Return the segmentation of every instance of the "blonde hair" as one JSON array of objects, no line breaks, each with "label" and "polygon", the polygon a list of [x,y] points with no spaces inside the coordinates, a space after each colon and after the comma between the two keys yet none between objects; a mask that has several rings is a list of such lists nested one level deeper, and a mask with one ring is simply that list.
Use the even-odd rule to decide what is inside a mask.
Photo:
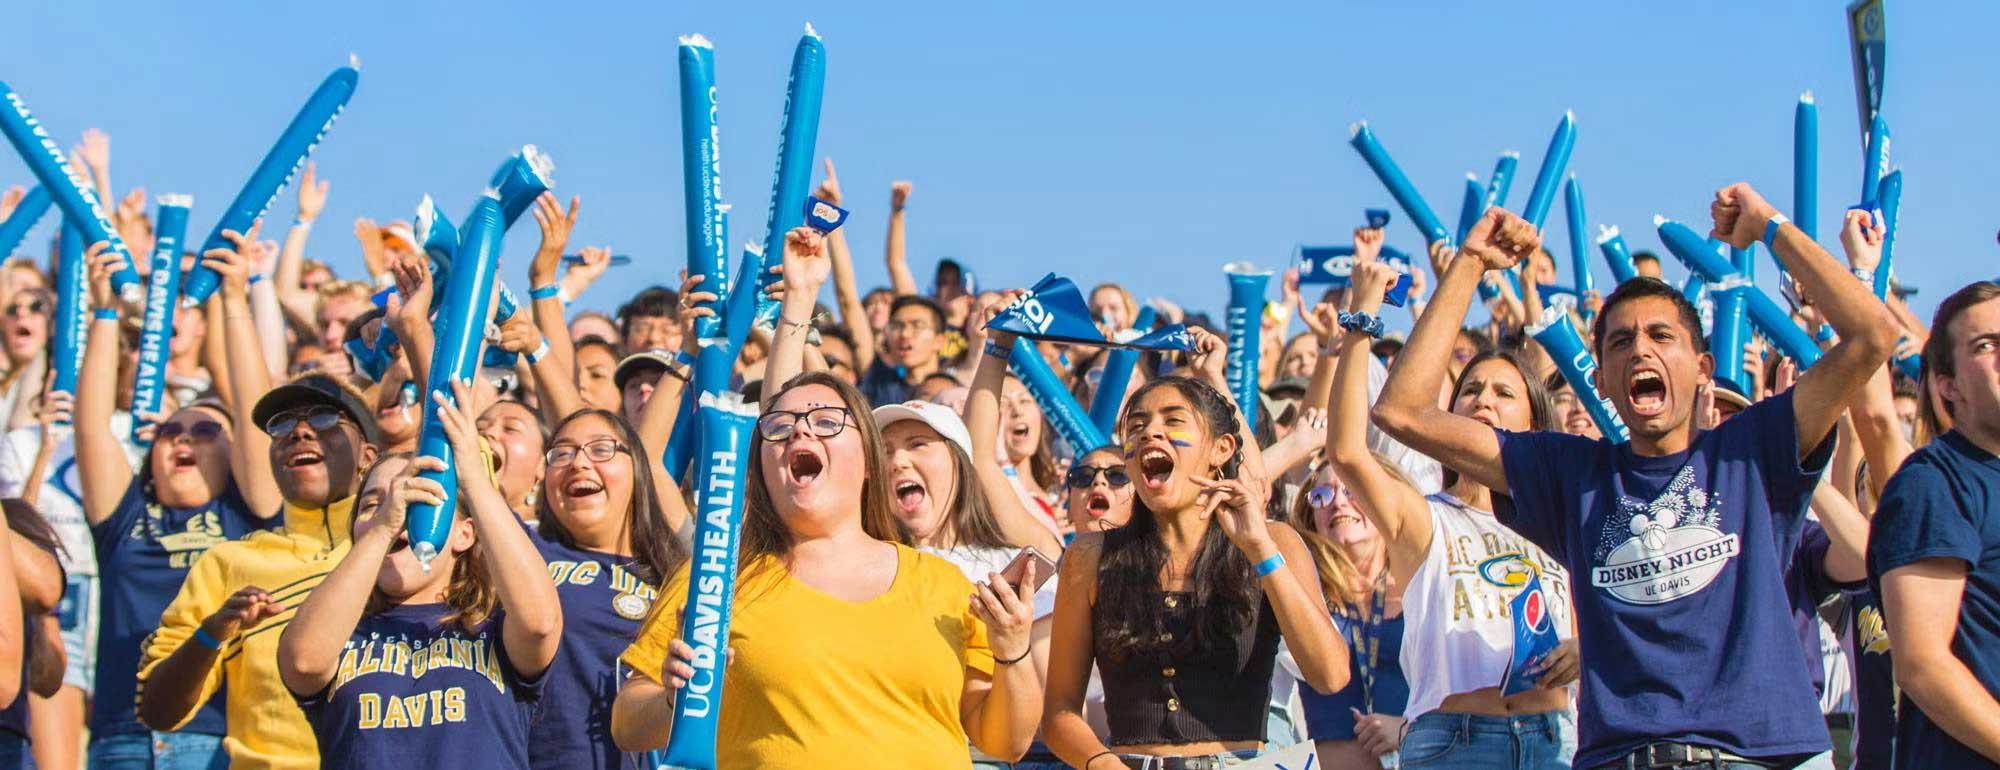
[{"label": "blonde hair", "polygon": [[[1361,606],[1364,596],[1353,591],[1353,584],[1359,576],[1359,568],[1343,547],[1319,534],[1313,527],[1312,512],[1308,497],[1313,486],[1308,485],[1300,490],[1288,515],[1294,529],[1300,533],[1313,557],[1323,592],[1332,610],[1346,614]],[[1370,452],[1376,462],[1386,473],[1413,490],[1417,487],[1401,467],[1379,452]],[[1311,469],[1316,474],[1323,463]]]},{"label": "blonde hair", "polygon": [[314,310],[315,316],[321,315],[330,302],[345,299],[353,299],[365,302],[369,301],[373,292],[370,286],[361,282],[335,279],[321,285],[318,290]]},{"label": "blonde hair", "polygon": [[1127,323],[1136,323],[1139,310],[1137,302],[1130,292],[1117,283],[1108,282],[1101,283],[1094,287],[1086,298],[1086,302],[1099,292],[1107,289],[1116,292],[1123,306],[1125,314],[1124,318]]}]

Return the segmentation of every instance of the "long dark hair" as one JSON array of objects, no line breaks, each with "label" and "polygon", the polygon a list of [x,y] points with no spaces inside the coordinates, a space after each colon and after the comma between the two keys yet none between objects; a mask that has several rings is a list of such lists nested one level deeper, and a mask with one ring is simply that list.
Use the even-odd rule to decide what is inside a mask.
[{"label": "long dark hair", "polygon": [[[864,453],[864,481],[859,502],[861,523],[864,533],[877,540],[908,545],[913,541],[906,527],[893,513],[890,504],[894,498],[888,482],[881,434],[865,399],[856,388],[826,371],[805,372],[786,382],[763,400],[768,405],[790,390],[811,385],[821,385],[834,390],[854,421]],[[746,482],[745,510],[740,542],[739,573],[769,556],[782,561],[787,560],[794,542],[790,530],[780,518],[766,486],[761,449],[766,442],[760,432],[754,431]],[[821,473],[833,472],[830,467]]]},{"label": "long dark hair", "polygon": [[7,527],[15,534],[23,538],[36,547],[53,554],[61,555],[65,550],[62,546],[54,529],[33,505],[19,498],[0,499],[0,511],[4,512]]},{"label": "long dark hair", "polygon": [[[1099,564],[1097,606],[1101,611],[1098,631],[1104,645],[1116,656],[1155,654],[1175,643],[1167,642],[1165,606],[1161,577],[1168,564],[1168,550],[1160,536],[1158,521],[1143,500],[1135,497],[1128,525],[1105,532]],[[1184,581],[1197,616],[1191,639],[1184,640],[1196,650],[1217,649],[1253,622],[1261,595],[1250,563],[1212,520],[1201,538]],[[1188,400],[1212,437],[1240,435],[1240,424],[1231,400],[1206,383],[1179,375],[1154,379],[1137,391],[1128,403],[1128,410],[1155,389],[1170,388]],[[1217,473],[1222,478],[1237,478],[1241,459],[1240,447]],[[1137,458],[1126,458],[1129,467]]]},{"label": "long dark hair", "polygon": [[[572,413],[554,427],[545,446],[568,425],[582,418],[595,417],[607,422],[620,442],[628,447],[633,466],[633,491],[626,515],[627,534],[634,559],[631,572],[643,582],[658,585],[687,559],[687,551],[681,540],[668,528],[660,504],[659,492],[653,484],[653,460],[631,424],[617,413],[598,408],[585,408]],[[578,547],[574,536],[563,524],[550,502],[552,496],[548,491],[549,475],[545,474],[537,505],[538,532],[545,538],[571,548]]]},{"label": "long dark hair", "polygon": [[[1478,365],[1490,360],[1501,360],[1512,366],[1524,382],[1526,398],[1531,412],[1531,430],[1541,432],[1559,430],[1553,399],[1542,379],[1534,375],[1534,368],[1517,348],[1502,348],[1479,353],[1467,362],[1453,382],[1450,403],[1455,405],[1467,378]],[[1448,466],[1442,468],[1442,481],[1445,489],[1455,485],[1459,474]],[[1594,394],[1578,393],[1576,398],[1594,398]]]}]

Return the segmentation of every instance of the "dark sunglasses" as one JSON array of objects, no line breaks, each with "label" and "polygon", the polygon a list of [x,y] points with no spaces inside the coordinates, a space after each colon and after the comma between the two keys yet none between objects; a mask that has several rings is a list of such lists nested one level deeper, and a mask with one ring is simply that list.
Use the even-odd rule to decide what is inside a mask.
[{"label": "dark sunglasses", "polygon": [[1124,468],[1116,465],[1099,467],[1080,465],[1070,468],[1065,475],[1065,484],[1069,489],[1080,490],[1087,489],[1093,485],[1098,475],[1102,474],[1107,484],[1113,488],[1122,488],[1130,483],[1130,477]]},{"label": "dark sunglasses", "polygon": [[323,406],[315,406],[289,410],[273,416],[264,426],[266,433],[275,439],[291,434],[302,421],[316,433],[330,431],[342,421],[344,415],[335,408]]},{"label": "dark sunglasses", "polygon": [[42,315],[49,313],[49,305],[44,299],[36,298],[24,303],[11,304],[4,309],[7,316]]},{"label": "dark sunglasses", "polygon": [[812,435],[821,438],[829,438],[839,435],[850,423],[850,410],[845,407],[827,406],[804,411],[766,411],[756,422],[759,435],[768,442],[785,442],[796,433],[800,424],[804,423]]},{"label": "dark sunglasses", "polygon": [[211,441],[222,435],[223,429],[221,423],[211,420],[204,420],[190,425],[174,422],[169,422],[161,425],[157,428],[155,436],[158,442],[170,442],[185,433],[197,441]]}]

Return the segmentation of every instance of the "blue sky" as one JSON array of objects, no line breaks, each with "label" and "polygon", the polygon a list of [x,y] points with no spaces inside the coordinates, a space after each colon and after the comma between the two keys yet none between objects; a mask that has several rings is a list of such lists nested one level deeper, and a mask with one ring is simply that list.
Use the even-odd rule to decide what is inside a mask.
[{"label": "blue sky", "polygon": [[[761,240],[789,56],[803,23],[812,21],[827,41],[828,75],[818,154],[835,158],[853,215],[848,225],[863,284],[886,284],[880,253],[889,181],[913,179],[909,251],[921,280],[943,255],[968,261],[986,285],[1026,285],[1050,269],[1213,310],[1226,299],[1220,265],[1238,259],[1282,267],[1298,242],[1344,242],[1366,207],[1390,207],[1389,197],[1346,142],[1350,122],[1365,118],[1450,227],[1456,220],[1464,172],[1488,173],[1500,150],[1520,149],[1524,163],[1509,203],[1521,206],[1556,119],[1574,108],[1580,127],[1572,167],[1584,184],[1591,222],[1621,225],[1635,249],[1657,247],[1650,221],[1656,211],[1704,226],[1713,189],[1745,179],[1790,210],[1792,112],[1799,92],[1814,90],[1821,106],[1821,231],[1830,246],[1840,209],[1857,199],[1861,162],[1841,0],[1699,1],[1672,3],[1287,2],[1270,4],[753,2],[633,3],[113,3],[102,0],[29,0],[10,4],[0,74],[65,142],[92,125],[112,133],[115,187],[194,193],[193,229],[204,231],[317,81],[353,51],[364,61],[358,93],[315,158],[334,188],[310,251],[350,276],[360,271],[351,220],[405,218],[425,192],[459,215],[492,169],[521,143],[538,143],[557,161],[558,192],[585,198],[577,243],[610,245],[637,258],[583,297],[584,306],[613,307],[634,285],[670,281],[683,263],[675,36],[700,31],[716,42],[726,201],[734,204],[732,241]],[[1923,316],[1949,288],[1996,274],[1993,128],[2000,116],[1988,92],[2000,73],[1989,31],[2000,27],[2000,3],[1890,0],[1886,108],[1906,178],[1898,272],[1920,287]],[[509,241],[506,274],[522,282],[535,231],[526,220]],[[0,151],[0,184],[28,181],[18,157]],[[1414,251],[1418,236],[1398,210],[1389,242]],[[1551,251],[1567,255],[1559,210],[1551,217]],[[293,197],[285,191],[273,219],[289,221]]]}]

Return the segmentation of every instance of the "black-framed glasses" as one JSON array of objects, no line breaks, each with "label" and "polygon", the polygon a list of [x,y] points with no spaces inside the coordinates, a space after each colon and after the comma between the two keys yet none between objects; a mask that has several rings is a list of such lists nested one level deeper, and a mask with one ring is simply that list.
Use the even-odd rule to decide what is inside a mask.
[{"label": "black-framed glasses", "polygon": [[771,442],[782,442],[791,438],[797,431],[800,424],[805,424],[811,435],[820,438],[829,438],[839,435],[851,422],[851,412],[847,407],[827,406],[803,411],[768,411],[759,417],[757,424],[758,433],[765,440]]},{"label": "black-framed glasses", "polygon": [[223,429],[221,423],[211,420],[203,420],[190,425],[176,422],[169,422],[158,426],[155,433],[156,441],[163,443],[173,441],[184,433],[197,441],[211,441],[222,435]]},{"label": "black-framed glasses", "polygon": [[609,462],[621,452],[629,452],[629,448],[618,440],[610,438],[600,438],[579,445],[573,444],[560,444],[549,449],[544,456],[545,464],[553,469],[572,465],[579,454],[586,457],[593,463]]},{"label": "black-framed glasses", "polygon": [[316,433],[332,431],[345,416],[337,409],[329,406],[310,406],[285,411],[275,415],[265,423],[264,428],[267,434],[274,438],[286,436],[293,432],[302,421]]},{"label": "black-framed glasses", "polygon": [[1098,475],[1102,474],[1107,484],[1113,488],[1122,488],[1130,483],[1130,478],[1124,467],[1115,465],[1102,467],[1085,465],[1078,465],[1070,468],[1065,475],[1065,483],[1068,488],[1078,490],[1087,489],[1093,485]]}]

